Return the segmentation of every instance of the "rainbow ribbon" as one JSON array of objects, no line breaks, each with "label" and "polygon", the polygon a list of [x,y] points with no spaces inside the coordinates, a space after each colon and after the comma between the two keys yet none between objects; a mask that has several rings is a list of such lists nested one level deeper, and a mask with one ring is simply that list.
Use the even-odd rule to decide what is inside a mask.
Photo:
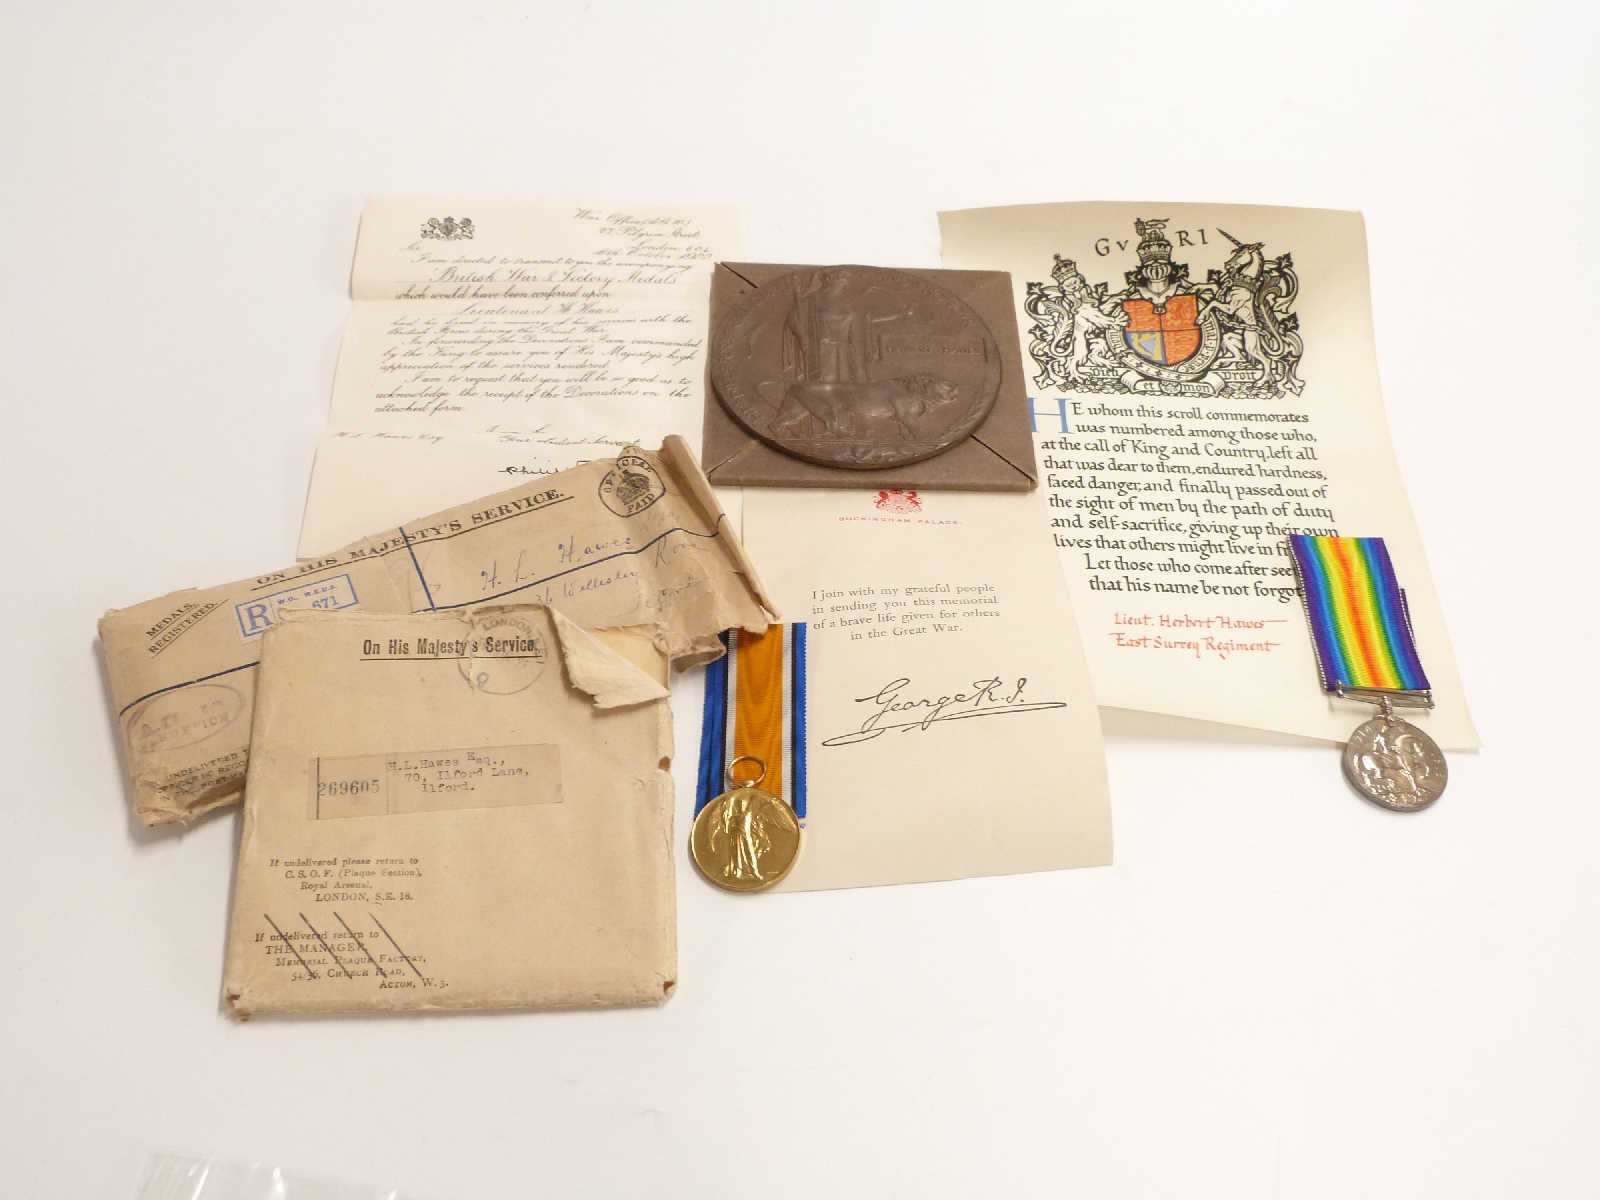
[{"label": "rainbow ribbon", "polygon": [[807,813],[806,710],[807,625],[802,623],[771,625],[763,634],[734,629],[721,635],[728,653],[707,665],[695,814],[730,787],[724,770],[739,755],[753,755],[767,763],[767,774],[758,786],[788,802],[803,825]]},{"label": "rainbow ribbon", "polygon": [[1349,689],[1425,692],[1431,689],[1417,653],[1404,593],[1399,587],[1383,538],[1290,535],[1290,550],[1299,576],[1324,688],[1332,694]]}]

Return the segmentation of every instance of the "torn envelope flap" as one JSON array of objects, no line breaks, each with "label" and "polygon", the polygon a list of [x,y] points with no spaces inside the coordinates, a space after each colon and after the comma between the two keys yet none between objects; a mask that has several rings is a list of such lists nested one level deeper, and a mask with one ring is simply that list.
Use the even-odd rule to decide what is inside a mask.
[{"label": "torn envelope flap", "polygon": [[668,698],[670,691],[638,667],[552,608],[551,617],[561,647],[569,681],[573,686],[590,694],[597,708],[609,708]]},{"label": "torn envelope flap", "polygon": [[[544,605],[521,605],[432,614],[295,613],[266,637],[259,673],[251,760],[224,983],[227,1009],[240,1019],[263,1013],[543,1007],[659,1003],[670,995],[676,976],[670,751],[670,710],[665,689],[629,659],[651,645],[642,631],[608,632],[606,645]],[[613,649],[630,636],[638,648]]]}]

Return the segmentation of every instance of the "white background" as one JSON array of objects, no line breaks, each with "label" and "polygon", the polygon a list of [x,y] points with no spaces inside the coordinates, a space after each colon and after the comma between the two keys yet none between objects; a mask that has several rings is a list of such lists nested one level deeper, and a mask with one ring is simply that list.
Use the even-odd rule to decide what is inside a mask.
[{"label": "white background", "polygon": [[[1596,179],[1595,10],[1591,4],[858,4],[386,3],[26,4],[0,3],[0,332],[5,564],[0,599],[0,1196],[126,1200],[146,1149],[173,1148],[394,1185],[436,1200],[542,1197],[1589,1197],[1600,1193],[1600,818],[1593,779]],[[1165,199],[1360,208],[1368,218],[1379,356],[1393,431],[1486,750],[1452,757],[1449,793],[1425,815],[1387,815],[1348,791],[1333,750],[1235,732],[1109,732],[1118,865],[1103,870],[747,900],[712,892],[680,863],[681,988],[659,1011],[228,1022],[217,1003],[237,815],[150,833],[130,823],[97,656],[94,623],[104,609],[272,569],[291,559],[316,435],[324,425],[360,206],[368,193],[742,204],[751,260],[936,266],[938,208],[1076,199]],[[698,690],[680,689],[679,764],[690,763]],[[1021,761],[993,780],[995,799],[1042,782]]]}]

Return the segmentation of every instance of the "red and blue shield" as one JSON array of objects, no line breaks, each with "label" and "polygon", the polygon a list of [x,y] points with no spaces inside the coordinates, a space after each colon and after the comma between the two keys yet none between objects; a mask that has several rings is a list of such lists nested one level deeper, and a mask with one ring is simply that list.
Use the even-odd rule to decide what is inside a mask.
[{"label": "red and blue shield", "polygon": [[1202,343],[1202,332],[1197,323],[1197,296],[1191,294],[1175,296],[1166,302],[1164,311],[1158,313],[1151,302],[1143,299],[1128,299],[1121,302],[1129,321],[1123,332],[1124,343],[1138,357],[1158,366],[1174,366],[1184,362],[1195,355]]}]

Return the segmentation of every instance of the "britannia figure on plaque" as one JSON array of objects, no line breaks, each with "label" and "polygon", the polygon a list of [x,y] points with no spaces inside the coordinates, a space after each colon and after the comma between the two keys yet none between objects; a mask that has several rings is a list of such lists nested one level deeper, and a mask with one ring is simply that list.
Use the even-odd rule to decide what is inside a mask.
[{"label": "britannia figure on plaque", "polygon": [[870,288],[852,287],[852,273],[846,266],[816,271],[798,295],[785,323],[784,372],[794,382],[832,384],[862,384],[870,382],[869,360],[878,357],[873,351],[873,326],[901,319],[907,315],[902,305],[891,305],[887,311],[871,311]]},{"label": "britannia figure on plaque", "polygon": [[950,381],[923,371],[892,376],[883,364],[882,328],[912,317],[911,307],[888,289],[873,284],[870,273],[844,266],[818,269],[797,292],[784,324],[782,367],[787,384],[771,430],[785,436],[806,435],[835,438],[892,437],[911,439],[926,437],[960,400],[959,391]]}]

